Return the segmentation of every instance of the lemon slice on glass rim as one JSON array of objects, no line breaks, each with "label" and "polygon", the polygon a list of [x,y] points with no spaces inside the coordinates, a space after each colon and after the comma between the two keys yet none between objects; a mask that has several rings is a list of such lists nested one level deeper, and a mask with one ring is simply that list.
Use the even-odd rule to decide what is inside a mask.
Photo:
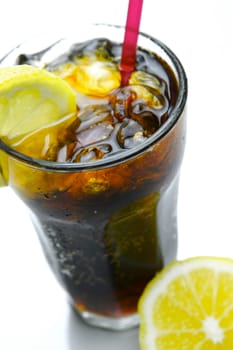
[{"label": "lemon slice on glass rim", "polygon": [[200,257],[198,258],[192,258],[179,262],[171,263],[148,284],[143,293],[139,301],[140,328],[139,335],[141,350],[233,350],[233,260],[225,258],[209,257]]},{"label": "lemon slice on glass rim", "polygon": [[0,68],[0,137],[5,136],[10,139],[32,131],[40,127],[55,121],[65,115],[74,112],[76,107],[75,94],[70,86],[60,78],[42,69],[26,65],[15,66]]},{"label": "lemon slice on glass rim", "polygon": [[[69,84],[60,78],[44,70],[27,65],[18,65],[9,67],[0,67],[0,139],[7,140],[8,145],[11,145],[15,139],[53,122],[76,111],[76,98],[74,90],[69,85]],[[1,174],[1,153],[0,156],[0,185],[4,184]]]}]

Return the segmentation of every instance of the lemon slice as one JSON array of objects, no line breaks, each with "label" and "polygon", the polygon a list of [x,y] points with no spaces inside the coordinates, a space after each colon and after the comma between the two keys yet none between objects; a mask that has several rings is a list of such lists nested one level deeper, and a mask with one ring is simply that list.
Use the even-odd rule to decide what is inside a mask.
[{"label": "lemon slice", "polygon": [[58,77],[41,69],[26,65],[16,66],[0,68],[0,137],[6,136],[10,140],[20,135],[25,134],[57,120],[62,117],[75,111],[76,105],[76,99],[75,94],[71,87],[64,81]]},{"label": "lemon slice", "polygon": [[233,346],[233,260],[224,258],[208,257],[201,257],[199,258],[193,258],[180,262],[173,263],[168,266],[149,283],[139,301],[139,313],[141,322],[139,334],[141,349],[145,350],[232,350]]},{"label": "lemon slice", "polygon": [[60,76],[64,79],[77,91],[90,96],[97,97],[104,97],[108,95],[112,90],[120,86],[120,73],[114,63],[107,61],[103,59],[99,59],[95,57],[84,57],[77,60],[76,64],[63,65],[58,68],[53,70],[53,73]]},{"label": "lemon slice", "polygon": [[[44,126],[52,123],[67,115],[74,113],[76,110],[76,97],[74,91],[68,84],[60,78],[44,70],[26,65],[8,67],[0,68],[0,137],[6,142],[11,145],[23,135],[30,133],[35,130]],[[0,186],[6,185],[7,181],[2,173],[7,173],[6,164],[6,158],[4,153],[0,150]]]}]

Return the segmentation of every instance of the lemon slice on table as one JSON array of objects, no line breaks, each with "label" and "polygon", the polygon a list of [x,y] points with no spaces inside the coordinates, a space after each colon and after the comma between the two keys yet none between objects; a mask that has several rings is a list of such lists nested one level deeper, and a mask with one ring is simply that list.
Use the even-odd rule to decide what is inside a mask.
[{"label": "lemon slice on table", "polygon": [[182,262],[176,262],[169,265],[148,284],[143,293],[139,301],[139,313],[141,322],[139,334],[141,349],[146,350],[233,350],[233,260],[224,258],[208,257],[201,257],[188,259]]},{"label": "lemon slice on table", "polygon": [[[0,68],[0,139],[5,139],[10,146],[16,139],[41,127],[52,123],[65,116],[75,112],[76,108],[76,97],[74,92],[67,82],[45,70],[26,65],[15,66]],[[1,164],[2,152],[0,155],[0,185],[4,184],[1,174]]]}]

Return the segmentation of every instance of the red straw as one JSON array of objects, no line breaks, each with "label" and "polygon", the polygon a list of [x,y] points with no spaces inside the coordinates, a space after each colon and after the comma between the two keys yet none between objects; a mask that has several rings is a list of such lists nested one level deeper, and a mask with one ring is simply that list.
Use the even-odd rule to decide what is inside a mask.
[{"label": "red straw", "polygon": [[140,23],[142,10],[143,0],[129,0],[127,18],[123,45],[121,61],[120,65],[121,75],[121,85],[123,86],[127,85],[130,76],[132,72],[135,68],[136,58],[137,43]]}]

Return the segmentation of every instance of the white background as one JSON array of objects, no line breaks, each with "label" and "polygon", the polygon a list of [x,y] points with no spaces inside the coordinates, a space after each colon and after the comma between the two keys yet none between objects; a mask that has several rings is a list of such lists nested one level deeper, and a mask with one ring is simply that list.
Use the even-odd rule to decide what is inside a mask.
[{"label": "white background", "polygon": [[[233,231],[233,155],[233,115],[232,110],[233,92],[233,0],[197,0],[193,1],[181,0],[145,0],[141,25],[141,30],[149,33],[163,41],[178,55],[186,70],[189,82],[188,121],[187,145],[181,175],[179,203],[179,247],[178,258],[182,259],[187,257],[201,255],[213,255],[233,257],[232,241]],[[47,266],[28,216],[27,210],[13,194],[9,188],[2,188],[0,192],[0,333],[0,350],[72,350],[107,349],[138,350],[137,329],[128,332],[116,333],[95,330],[83,325],[71,312],[67,304],[66,297]],[[127,0],[83,0],[47,1],[42,3],[29,0],[2,0],[0,10],[0,55],[22,40],[41,32],[59,32],[74,30],[77,22],[107,22],[117,24],[124,24],[127,7]]]}]

